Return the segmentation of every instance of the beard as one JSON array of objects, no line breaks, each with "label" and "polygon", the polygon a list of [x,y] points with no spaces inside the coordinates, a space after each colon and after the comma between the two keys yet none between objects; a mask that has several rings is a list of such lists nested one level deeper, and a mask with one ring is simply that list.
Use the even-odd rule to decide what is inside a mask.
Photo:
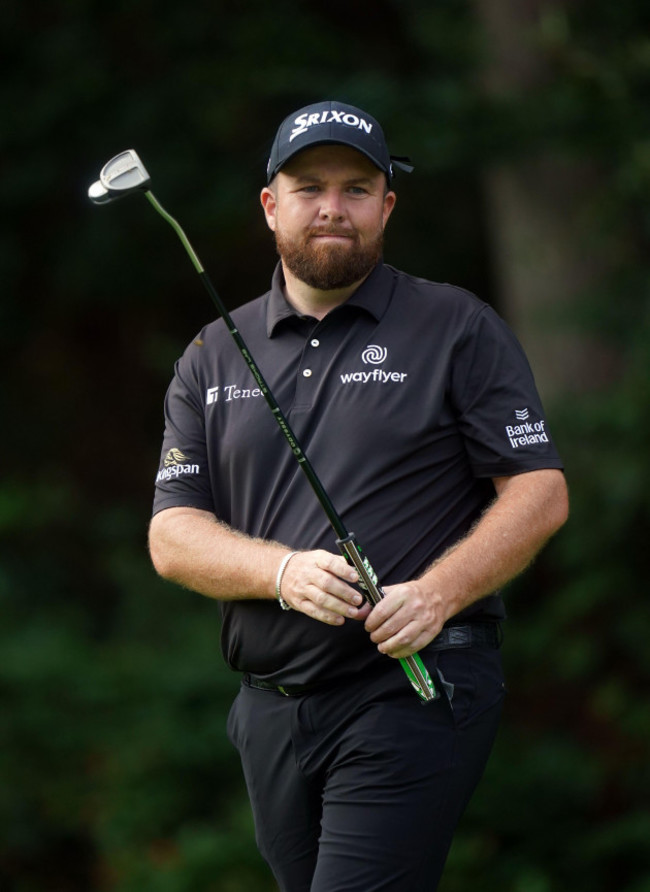
[{"label": "beard", "polygon": [[[279,230],[275,232],[276,249],[286,267],[297,278],[313,288],[323,291],[329,291],[348,287],[365,278],[379,261],[383,251],[383,230],[379,230],[373,238],[364,245],[360,245],[357,233],[342,232],[334,227],[311,229],[302,238],[290,239]],[[349,244],[320,244],[318,239],[312,237],[322,233],[349,235]]]}]

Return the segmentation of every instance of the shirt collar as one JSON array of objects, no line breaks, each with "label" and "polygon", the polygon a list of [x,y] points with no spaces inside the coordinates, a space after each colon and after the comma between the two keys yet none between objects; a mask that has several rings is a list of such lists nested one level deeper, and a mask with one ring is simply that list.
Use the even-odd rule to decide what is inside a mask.
[{"label": "shirt collar", "polygon": [[[394,280],[391,269],[380,262],[342,307],[356,306],[366,311],[379,322],[386,310],[393,290]],[[267,336],[272,337],[278,324],[287,319],[296,317],[302,318],[288,302],[284,296],[284,278],[281,262],[278,262],[273,275],[267,306]]]}]

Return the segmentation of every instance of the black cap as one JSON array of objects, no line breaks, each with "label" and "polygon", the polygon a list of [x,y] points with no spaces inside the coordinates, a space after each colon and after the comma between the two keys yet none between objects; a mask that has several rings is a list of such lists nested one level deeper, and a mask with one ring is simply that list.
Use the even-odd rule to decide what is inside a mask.
[{"label": "black cap", "polygon": [[392,181],[395,166],[409,172],[414,168],[402,162],[409,160],[390,156],[382,129],[376,119],[359,108],[336,101],[323,101],[302,108],[287,117],[280,126],[274,140],[267,168],[267,184],[271,181],[282,167],[294,156],[305,148],[327,144],[340,144],[349,146],[361,152],[380,170],[386,175],[388,182]]}]

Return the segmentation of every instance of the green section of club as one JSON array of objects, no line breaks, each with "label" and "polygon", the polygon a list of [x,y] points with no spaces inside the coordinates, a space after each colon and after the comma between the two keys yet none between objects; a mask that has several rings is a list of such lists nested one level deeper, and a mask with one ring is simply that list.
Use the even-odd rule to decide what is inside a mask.
[{"label": "green section of club", "polygon": [[[374,606],[385,596],[382,590],[378,585],[377,577],[370,563],[363,553],[352,532],[346,539],[338,539],[337,544],[342,552],[357,569],[368,599]],[[416,653],[406,658],[401,658],[400,662],[411,684],[420,697],[426,702],[437,698],[437,694],[431,678],[420,656]]]},{"label": "green section of club", "polygon": [[[177,234],[190,258],[196,270],[200,274],[205,274],[205,271],[198,257],[184,231],[176,219],[170,215],[158,201],[150,190],[146,190],[144,193],[146,197],[158,213],[170,224]],[[217,298],[217,308],[219,309],[220,315],[224,315],[220,307],[221,301]],[[214,299],[214,295],[210,294]]]},{"label": "green section of club", "polygon": [[[144,188],[144,194],[154,208],[174,229],[201,278],[217,310],[222,318],[254,377],[274,416],[303,471],[306,475],[337,536],[337,544],[344,555],[357,570],[368,599],[373,605],[379,602],[385,595],[377,583],[377,577],[371,565],[354,538],[354,534],[348,532],[286,419],[228,312],[179,222],[167,212],[150,190]],[[439,697],[430,675],[418,653],[399,660],[413,688],[423,702],[429,702]]]}]

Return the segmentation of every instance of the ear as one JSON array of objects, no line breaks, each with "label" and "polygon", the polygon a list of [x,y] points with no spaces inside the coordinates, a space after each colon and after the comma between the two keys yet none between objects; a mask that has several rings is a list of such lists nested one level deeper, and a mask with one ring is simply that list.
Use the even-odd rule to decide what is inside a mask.
[{"label": "ear", "polygon": [[260,197],[261,203],[263,207],[267,224],[272,231],[275,231],[276,225],[276,216],[277,200],[274,191],[268,187],[264,187],[261,192]]},{"label": "ear", "polygon": [[391,214],[396,202],[396,193],[392,191],[388,191],[384,197],[383,212],[383,226],[385,227]]}]

